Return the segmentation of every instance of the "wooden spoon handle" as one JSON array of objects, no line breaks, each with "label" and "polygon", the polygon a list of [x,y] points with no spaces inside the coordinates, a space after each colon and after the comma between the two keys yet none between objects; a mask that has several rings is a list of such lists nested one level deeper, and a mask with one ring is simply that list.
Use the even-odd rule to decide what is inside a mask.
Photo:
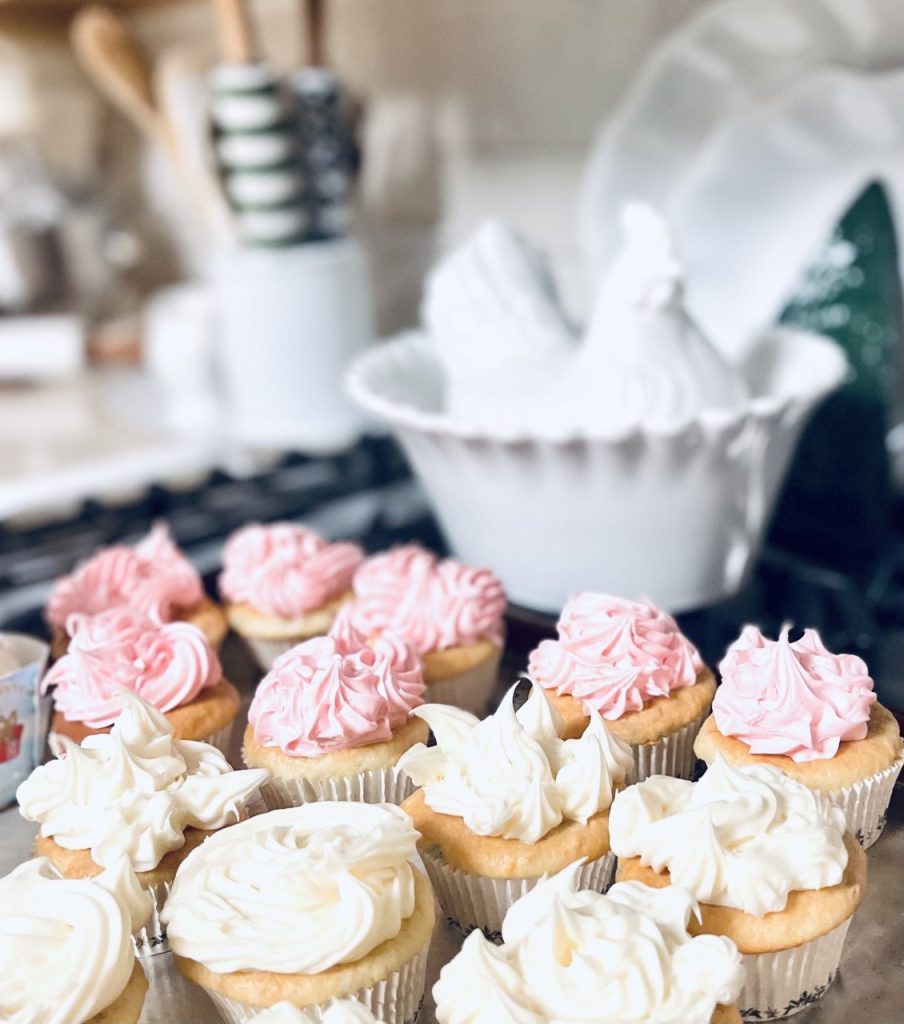
[{"label": "wooden spoon handle", "polygon": [[222,60],[226,62],[244,64],[253,62],[256,58],[254,40],[249,16],[245,0],[213,0]]}]

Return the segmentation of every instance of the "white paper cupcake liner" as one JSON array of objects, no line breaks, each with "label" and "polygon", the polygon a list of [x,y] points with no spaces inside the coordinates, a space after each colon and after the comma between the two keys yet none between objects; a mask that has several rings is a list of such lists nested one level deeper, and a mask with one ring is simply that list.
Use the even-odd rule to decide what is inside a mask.
[{"label": "white paper cupcake liner", "polygon": [[134,932],[132,937],[136,956],[141,957],[167,952],[169,947],[166,935],[166,929],[160,918],[160,914],[167,900],[172,882],[162,882],[155,885],[146,887],[144,891],[150,894],[152,901],[152,908],[150,916],[144,926]]},{"label": "white paper cupcake liner", "polygon": [[[424,994],[429,943],[398,970],[376,985],[345,994],[342,998],[354,999],[368,1008],[376,1019],[387,1024],[411,1024],[417,1017]],[[204,989],[215,1004],[223,1020],[230,1024],[242,1024],[251,1020],[265,1008],[244,1003],[209,989]],[[319,1022],[331,1003],[303,1006],[302,1009]]]},{"label": "white paper cupcake liner", "polygon": [[904,764],[904,758],[901,758],[888,768],[862,781],[828,794],[829,798],[845,815],[848,830],[853,834],[864,849],[868,849],[880,836],[885,824],[887,811],[895,784]]},{"label": "white paper cupcake liner", "polygon": [[688,780],[693,779],[696,763],[696,756],[693,748],[696,737],[709,713],[708,708],[705,713],[674,733],[669,734],[654,743],[632,746],[635,762],[636,782],[641,782],[653,775],[665,775]]},{"label": "white paper cupcake liner", "polygon": [[[445,916],[450,923],[465,934],[480,928],[488,938],[497,943],[501,941],[502,922],[510,906],[535,887],[545,876],[530,878],[494,879],[449,867],[439,856],[425,850],[421,856]],[[577,877],[578,888],[600,892],[604,892],[611,884],[615,874],[616,858],[611,851],[602,857],[586,863],[580,870]]]},{"label": "white paper cupcake liner", "polygon": [[824,935],[796,947],[772,953],[746,955],[742,956],[745,979],[738,1001],[743,1021],[757,1021],[777,1019],[793,1015],[809,1007],[820,1000],[834,980],[838,970],[844,942],[850,923],[850,917],[840,925]]},{"label": "white paper cupcake liner", "polygon": [[268,810],[299,806],[305,803],[319,801],[346,801],[370,803],[388,803],[399,804],[416,789],[408,775],[393,765],[387,768],[364,771],[351,776],[335,777],[320,780],[271,778],[260,787],[260,794]]},{"label": "white paper cupcake liner", "polygon": [[232,735],[235,722],[233,721],[219,730],[207,736],[203,737],[203,742],[207,743],[216,747],[228,760]]},{"label": "white paper cupcake liner", "polygon": [[483,718],[486,713],[487,706],[495,690],[502,653],[501,647],[491,658],[466,671],[431,682],[427,685],[423,696],[424,702],[450,704]]},{"label": "white paper cupcake liner", "polygon": [[308,637],[300,637],[285,639],[265,639],[242,636],[242,639],[257,665],[264,673],[269,672],[275,660]]}]

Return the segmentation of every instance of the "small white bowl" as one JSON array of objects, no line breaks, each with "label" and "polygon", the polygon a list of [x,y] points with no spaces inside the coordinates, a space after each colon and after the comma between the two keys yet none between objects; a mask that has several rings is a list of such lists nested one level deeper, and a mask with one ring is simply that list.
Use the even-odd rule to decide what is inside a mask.
[{"label": "small white bowl", "polygon": [[571,595],[588,588],[631,598],[647,597],[672,612],[704,606],[736,592],[763,535],[776,496],[805,421],[816,404],[843,381],[848,365],[842,352],[833,342],[809,333],[778,328],[762,338],[743,369],[754,397],[741,411],[709,410],[672,432],[633,429],[618,436],[529,436],[476,431],[450,418],[443,408],[444,372],[427,337],[418,333],[404,335],[362,355],[347,378],[351,394],[365,409],[392,427],[433,503],[438,520],[455,554],[468,563],[489,566],[500,576],[513,603],[555,613]]}]

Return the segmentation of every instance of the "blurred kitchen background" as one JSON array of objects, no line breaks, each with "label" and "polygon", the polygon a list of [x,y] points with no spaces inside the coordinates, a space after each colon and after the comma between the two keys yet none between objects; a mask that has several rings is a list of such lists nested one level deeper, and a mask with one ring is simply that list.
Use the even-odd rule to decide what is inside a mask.
[{"label": "blurred kitchen background", "polygon": [[[343,397],[339,382],[349,359],[366,345],[417,325],[424,276],[434,261],[491,217],[507,221],[548,253],[571,312],[580,317],[615,244],[617,207],[627,198],[649,198],[667,215],[688,268],[688,302],[700,323],[725,352],[740,352],[754,331],[781,320],[829,335],[844,349],[852,368],[847,384],[819,409],[802,441],[759,556],[740,593],[705,609],[682,608],[691,634],[713,659],[745,618],[821,626],[830,644],[867,655],[885,703],[904,709],[901,491],[904,474],[900,233],[904,217],[904,16],[900,0],[262,0],[120,0],[100,8],[66,0],[0,0],[0,624],[36,630],[49,581],[104,542],[136,536],[161,515],[204,571],[214,571],[224,535],[247,519],[302,518],[330,536],[358,535],[371,547],[412,537],[443,547],[429,503],[394,443]],[[516,608],[512,629],[544,629],[549,618]]]}]

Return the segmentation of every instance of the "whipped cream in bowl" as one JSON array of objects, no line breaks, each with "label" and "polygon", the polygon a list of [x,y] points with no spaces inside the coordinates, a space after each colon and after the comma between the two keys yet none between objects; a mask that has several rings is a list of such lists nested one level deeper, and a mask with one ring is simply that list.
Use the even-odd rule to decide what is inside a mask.
[{"label": "whipped cream in bowl", "polygon": [[735,591],[758,542],[803,424],[816,403],[842,382],[848,364],[837,345],[808,333],[777,328],[764,335],[743,364],[730,364],[692,321],[683,304],[682,267],[662,221],[647,207],[630,205],[624,214],[625,244],[598,290],[586,328],[578,331],[563,311],[547,268],[534,250],[499,224],[486,227],[436,269],[427,282],[423,330],[400,337],[359,358],[348,376],[351,393],[368,411],[391,425],[431,498],[439,520],[456,554],[472,564],[492,564],[515,603],[553,612],[578,590],[591,589],[651,599],[671,612],[704,605]]}]

